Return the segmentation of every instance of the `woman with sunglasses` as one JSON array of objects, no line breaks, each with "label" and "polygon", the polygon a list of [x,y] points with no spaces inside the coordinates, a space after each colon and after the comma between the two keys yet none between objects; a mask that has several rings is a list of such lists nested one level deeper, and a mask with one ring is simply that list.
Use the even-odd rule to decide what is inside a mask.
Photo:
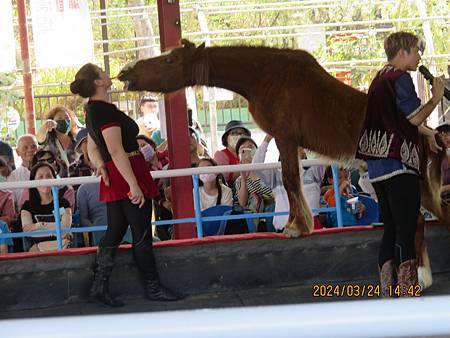
[{"label": "woman with sunglasses", "polygon": [[108,225],[105,236],[99,246],[97,256],[97,262],[94,272],[94,279],[90,293],[90,298],[113,307],[124,305],[109,294],[109,280],[114,263],[114,259],[117,249],[128,226],[131,226],[133,237],[133,254],[144,281],[147,298],[151,300],[173,301],[181,298],[177,294],[163,287],[160,283],[153,251],[151,219],[152,209],[152,197],[158,194],[156,186],[150,174],[149,167],[140,151],[136,137],[139,131],[138,125],[133,120],[111,103],[108,91],[112,83],[110,77],[98,66],[88,63],[79,70],[70,86],[71,92],[89,100],[85,107],[86,111],[86,124],[88,131],[88,151],[91,161],[97,169],[102,178],[100,186],[100,201],[106,201]]}]

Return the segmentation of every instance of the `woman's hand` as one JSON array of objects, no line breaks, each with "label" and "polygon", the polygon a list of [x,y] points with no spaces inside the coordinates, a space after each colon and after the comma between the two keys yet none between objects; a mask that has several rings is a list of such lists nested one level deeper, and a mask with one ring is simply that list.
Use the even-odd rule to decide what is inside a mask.
[{"label": "woman's hand", "polygon": [[138,204],[140,209],[143,205],[144,205],[146,200],[144,195],[138,184],[137,184],[130,186],[130,191],[128,194],[129,198],[133,204]]},{"label": "woman's hand", "polygon": [[49,119],[45,121],[45,128],[47,132],[50,132],[56,128],[57,124],[54,120]]},{"label": "woman's hand", "polygon": [[99,176],[101,177],[103,181],[106,186],[109,186],[109,178],[107,170],[104,164],[102,165],[101,165],[95,170],[95,174],[98,178]]}]

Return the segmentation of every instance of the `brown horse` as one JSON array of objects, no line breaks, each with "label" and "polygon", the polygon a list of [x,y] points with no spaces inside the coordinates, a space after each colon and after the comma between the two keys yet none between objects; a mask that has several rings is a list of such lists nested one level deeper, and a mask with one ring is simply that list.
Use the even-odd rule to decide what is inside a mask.
[{"label": "brown horse", "polygon": [[[313,230],[312,215],[303,195],[301,180],[291,178],[299,176],[299,170],[297,150],[300,145],[332,159],[347,162],[354,160],[366,112],[367,95],[342,83],[326,72],[310,54],[302,50],[297,50],[239,46],[205,48],[204,44],[197,47],[188,41],[182,40],[182,47],[157,57],[139,61],[124,68],[118,76],[119,80],[126,82],[129,90],[146,90],[156,92],[168,93],[190,86],[201,85],[225,88],[240,94],[248,100],[250,111],[256,123],[266,132],[274,137],[281,156],[283,179],[290,203],[290,213],[288,222],[285,227],[285,235],[293,237],[308,234]],[[425,175],[422,191],[424,207],[449,224],[448,209],[442,209],[439,193],[440,181],[440,160],[443,155],[430,153],[426,144],[422,142],[422,171]],[[427,167],[427,161],[431,159],[431,166]]]}]

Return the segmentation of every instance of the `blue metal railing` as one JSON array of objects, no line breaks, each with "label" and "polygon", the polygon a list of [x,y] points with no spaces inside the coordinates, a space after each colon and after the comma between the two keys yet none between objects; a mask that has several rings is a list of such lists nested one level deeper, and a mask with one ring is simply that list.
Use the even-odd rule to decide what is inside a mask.
[{"label": "blue metal railing", "polygon": [[[192,174],[194,195],[194,205],[195,217],[151,222],[156,226],[167,225],[171,225],[185,223],[196,223],[197,234],[198,238],[203,238],[203,229],[202,222],[254,218],[288,215],[289,211],[283,212],[247,213],[234,215],[214,216],[202,217],[201,214],[199,190],[199,178],[198,174]],[[54,206],[55,230],[51,230],[14,233],[4,233],[0,234],[0,238],[10,238],[29,237],[39,235],[56,235],[58,251],[62,249],[62,234],[69,233],[76,233],[102,231],[107,229],[107,225],[101,225],[85,227],[64,229],[61,228],[61,219],[59,211],[58,186],[52,185],[52,191]],[[343,223],[341,207],[341,202],[339,190],[338,170],[336,165],[332,165],[333,181],[333,185],[336,196],[336,207],[320,208],[313,208],[312,212],[336,212],[338,227],[343,227]]]}]

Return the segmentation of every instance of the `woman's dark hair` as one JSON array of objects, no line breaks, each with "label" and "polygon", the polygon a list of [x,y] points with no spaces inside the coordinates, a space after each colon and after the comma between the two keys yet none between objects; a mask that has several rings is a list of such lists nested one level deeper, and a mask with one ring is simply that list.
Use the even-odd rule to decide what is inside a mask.
[{"label": "woman's dark hair", "polygon": [[[35,180],[36,175],[38,170],[43,167],[46,167],[50,169],[54,179],[55,177],[56,179],[56,173],[54,169],[51,165],[46,162],[40,162],[35,165],[32,166],[30,173],[30,181]],[[36,205],[40,205],[41,203],[41,199],[37,188],[29,188],[29,200],[31,204]]]},{"label": "woman's dark hair", "polygon": [[97,88],[94,82],[95,80],[99,79],[99,74],[100,68],[92,63],[87,63],[79,69],[75,76],[75,80],[70,84],[70,89],[73,94],[77,94],[84,98],[92,97],[96,92]]},{"label": "woman's dark hair", "polygon": [[0,158],[0,168],[7,167],[8,165],[4,159]]},{"label": "woman's dark hair", "polygon": [[255,146],[257,149],[258,147],[256,143],[252,138],[247,136],[242,136],[237,142],[235,147],[236,151],[236,155],[237,154],[239,153],[239,149],[242,145],[244,143],[248,141],[252,142]]},{"label": "woman's dark hair", "polygon": [[435,129],[440,133],[450,133],[450,124],[443,124],[439,126]]},{"label": "woman's dark hair", "polygon": [[154,140],[153,140],[147,136],[142,134],[140,134],[136,136],[136,140],[142,140],[146,142],[148,144],[152,146],[155,151],[157,147],[157,146]]},{"label": "woman's dark hair", "polygon": [[[59,173],[60,169],[60,165],[57,158],[56,157],[55,153],[53,151],[46,149],[41,149],[37,151],[33,156],[31,165],[32,167],[39,163],[42,163],[42,161],[39,161],[39,159],[48,154],[50,155],[52,161],[56,164],[56,168],[54,168],[54,170],[56,169],[56,172]],[[50,164],[48,162],[44,161],[44,163]]]},{"label": "woman's dark hair", "polygon": [[[219,173],[216,177],[215,183],[218,190],[218,193],[216,205],[218,205],[221,203],[222,191],[221,184],[222,184],[226,185],[225,180],[223,176],[223,174]],[[199,164],[203,161],[207,162],[211,164],[211,166],[218,166],[217,162],[213,159],[208,157],[205,157],[200,159]],[[204,184],[201,180],[200,178],[199,180],[199,186],[203,186]]]}]

